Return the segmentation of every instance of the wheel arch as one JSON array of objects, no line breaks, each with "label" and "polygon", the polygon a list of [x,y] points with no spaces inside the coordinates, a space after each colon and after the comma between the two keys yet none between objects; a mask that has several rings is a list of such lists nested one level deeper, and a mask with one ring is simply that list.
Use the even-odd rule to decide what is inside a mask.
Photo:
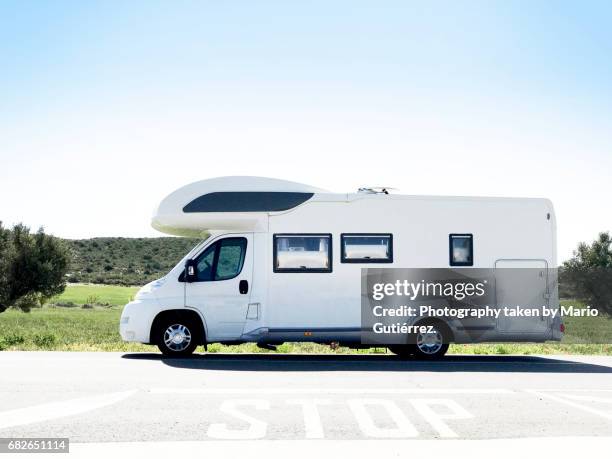
[{"label": "wheel arch", "polygon": [[420,319],[414,324],[415,326],[428,325],[436,325],[441,327],[445,332],[448,343],[455,342],[455,336],[452,327],[445,321],[441,319],[433,317],[425,317]]},{"label": "wheel arch", "polygon": [[168,309],[160,311],[154,318],[150,329],[149,340],[150,343],[154,344],[156,333],[158,332],[161,325],[164,321],[170,318],[183,319],[187,319],[196,325],[199,336],[199,344],[206,344],[206,335],[207,337],[205,322],[198,311],[186,308],[181,308],[177,309]]}]

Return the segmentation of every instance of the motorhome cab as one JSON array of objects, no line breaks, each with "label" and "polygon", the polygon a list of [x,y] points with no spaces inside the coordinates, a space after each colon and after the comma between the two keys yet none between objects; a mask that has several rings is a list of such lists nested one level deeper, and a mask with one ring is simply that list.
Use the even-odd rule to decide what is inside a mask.
[{"label": "motorhome cab", "polygon": [[[120,327],[121,337],[127,341],[156,344],[165,355],[189,355],[200,345],[211,343],[232,343],[255,342],[266,348],[287,341],[335,342],[359,348],[361,320],[360,275],[363,267],[442,268],[461,266],[485,268],[536,266],[549,303],[558,300],[548,284],[548,272],[556,263],[555,217],[551,202],[543,199],[417,196],[388,194],[386,190],[362,189],[356,193],[332,193],[306,185],[273,179],[250,177],[225,177],[200,181],[178,189],[161,202],[153,217],[152,226],[167,234],[204,238],[166,276],[143,287],[123,311]],[[482,335],[482,341],[539,341],[560,339],[558,318],[543,320],[524,330],[500,320],[493,329]],[[435,333],[417,339],[415,345],[389,347],[395,353],[420,357],[438,357],[444,354],[448,346],[441,337],[454,342],[468,342],[464,334],[441,321],[430,322]]]}]

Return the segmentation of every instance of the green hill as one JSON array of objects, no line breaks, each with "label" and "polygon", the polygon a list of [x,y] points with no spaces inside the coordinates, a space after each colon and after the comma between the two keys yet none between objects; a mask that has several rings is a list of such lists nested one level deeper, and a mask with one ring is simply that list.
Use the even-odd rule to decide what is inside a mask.
[{"label": "green hill", "polygon": [[76,240],[64,240],[73,255],[68,277],[69,282],[129,285],[141,285],[163,276],[194,246],[199,242],[195,239],[165,237],[159,238],[132,238],[113,237]]}]

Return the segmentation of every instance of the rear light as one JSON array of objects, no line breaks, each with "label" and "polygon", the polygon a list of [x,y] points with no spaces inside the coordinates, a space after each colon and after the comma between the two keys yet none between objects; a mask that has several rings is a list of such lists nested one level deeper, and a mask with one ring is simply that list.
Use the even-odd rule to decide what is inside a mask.
[{"label": "rear light", "polygon": [[560,331],[561,333],[565,333],[565,327],[564,323],[561,323],[560,326]]}]

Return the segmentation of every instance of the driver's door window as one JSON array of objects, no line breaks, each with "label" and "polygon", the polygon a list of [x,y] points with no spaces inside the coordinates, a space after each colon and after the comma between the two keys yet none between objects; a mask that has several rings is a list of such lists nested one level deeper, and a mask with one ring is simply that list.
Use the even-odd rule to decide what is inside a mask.
[{"label": "driver's door window", "polygon": [[244,238],[225,238],[209,246],[197,259],[197,282],[228,280],[233,278],[239,275],[243,266],[246,252],[247,240]]}]

